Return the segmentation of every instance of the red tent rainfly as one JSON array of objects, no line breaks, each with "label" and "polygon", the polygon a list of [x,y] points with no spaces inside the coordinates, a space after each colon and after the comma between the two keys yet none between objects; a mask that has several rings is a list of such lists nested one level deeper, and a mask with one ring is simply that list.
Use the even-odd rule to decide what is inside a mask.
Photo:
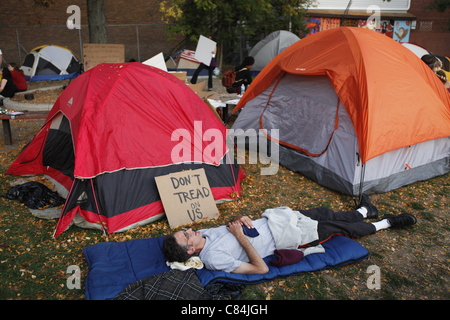
[{"label": "red tent rainfly", "polygon": [[[44,125],[5,173],[14,175],[45,174],[68,190],[67,200],[55,231],[56,237],[70,226],[77,215],[82,221],[81,226],[103,228],[110,233],[121,231],[160,218],[164,211],[153,177],[183,170],[204,168],[215,200],[230,200],[240,193],[240,182],[243,177],[242,171],[238,166],[227,161],[227,129],[195,92],[175,77],[164,71],[139,63],[101,64],[80,75],[64,90],[54,105]],[[205,138],[205,133],[212,132],[221,139],[211,148],[212,142]],[[172,136],[176,131],[181,134]]]}]

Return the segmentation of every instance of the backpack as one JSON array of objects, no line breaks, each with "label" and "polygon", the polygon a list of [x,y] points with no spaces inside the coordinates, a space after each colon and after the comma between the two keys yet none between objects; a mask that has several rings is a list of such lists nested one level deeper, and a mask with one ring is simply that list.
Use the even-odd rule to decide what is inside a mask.
[{"label": "backpack", "polygon": [[236,75],[236,71],[230,70],[226,70],[228,71],[225,71],[224,75],[222,78],[222,85],[227,88],[231,88],[233,84],[235,81]]}]

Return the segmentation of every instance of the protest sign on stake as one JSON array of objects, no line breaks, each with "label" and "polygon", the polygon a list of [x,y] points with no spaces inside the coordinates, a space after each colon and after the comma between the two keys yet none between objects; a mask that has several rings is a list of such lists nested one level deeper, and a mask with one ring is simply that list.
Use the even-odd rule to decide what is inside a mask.
[{"label": "protest sign on stake", "polygon": [[204,169],[182,171],[162,176],[155,177],[156,184],[161,198],[170,227],[172,228],[204,219],[214,219],[218,217],[219,213],[208,182]]}]

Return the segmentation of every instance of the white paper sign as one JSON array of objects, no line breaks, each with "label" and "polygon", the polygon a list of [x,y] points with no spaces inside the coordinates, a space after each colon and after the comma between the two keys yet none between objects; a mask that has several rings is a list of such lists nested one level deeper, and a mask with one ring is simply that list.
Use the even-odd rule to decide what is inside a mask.
[{"label": "white paper sign", "polygon": [[167,69],[163,54],[161,52],[153,57],[143,62],[143,64],[144,64],[158,68],[163,70],[167,72]]},{"label": "white paper sign", "polygon": [[216,42],[208,38],[201,35],[195,52],[195,59],[208,66],[210,65],[212,57],[212,52],[214,52],[216,48]]}]

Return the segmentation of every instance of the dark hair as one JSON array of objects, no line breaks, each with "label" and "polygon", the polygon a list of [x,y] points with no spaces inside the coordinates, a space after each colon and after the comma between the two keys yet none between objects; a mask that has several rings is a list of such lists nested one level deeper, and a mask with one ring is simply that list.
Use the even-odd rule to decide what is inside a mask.
[{"label": "dark hair", "polygon": [[188,260],[192,255],[191,255],[187,253],[188,247],[187,245],[182,245],[178,244],[178,243],[174,235],[175,234],[168,234],[164,239],[162,247],[162,251],[166,258],[168,262],[184,262]]},{"label": "dark hair", "polygon": [[12,77],[12,75],[10,71],[7,67],[3,67],[2,71],[3,77],[13,78]]},{"label": "dark hair", "polygon": [[17,63],[12,62],[8,64],[14,69],[14,70],[19,72],[24,73],[22,69],[20,69],[20,68],[17,64]]},{"label": "dark hair", "polygon": [[442,67],[442,62],[439,58],[435,56],[430,54],[427,54],[423,56],[422,55],[421,60],[431,68],[438,67]]},{"label": "dark hair", "polygon": [[445,84],[447,81],[447,77],[444,71],[442,70],[440,70],[436,72],[436,74],[441,81]]},{"label": "dark hair", "polygon": [[249,57],[245,57],[242,64],[244,66],[250,66],[254,64],[255,60],[252,56],[247,56]]}]

